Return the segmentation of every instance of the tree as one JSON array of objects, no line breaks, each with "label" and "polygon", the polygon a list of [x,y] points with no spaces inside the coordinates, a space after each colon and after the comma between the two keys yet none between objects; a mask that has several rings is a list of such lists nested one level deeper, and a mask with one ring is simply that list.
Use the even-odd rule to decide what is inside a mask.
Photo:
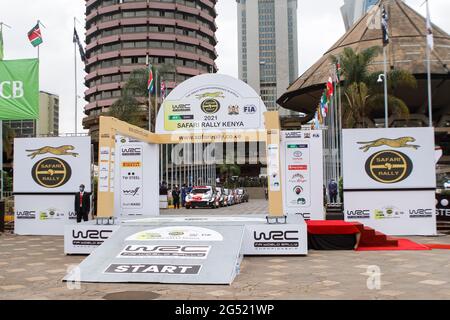
[{"label": "tree", "polygon": [[231,179],[231,177],[235,176],[239,176],[241,174],[241,170],[239,166],[235,164],[223,164],[219,166],[219,171],[221,174],[221,175],[225,176],[225,184],[228,185]]},{"label": "tree", "polygon": [[[333,64],[339,60],[342,70],[345,100],[343,98],[343,123],[346,128],[362,127],[366,127],[365,118],[367,117],[384,114],[384,88],[378,81],[381,72],[370,72],[370,66],[377,55],[381,52],[381,48],[376,46],[364,50],[360,52],[356,52],[351,48],[345,48],[343,53],[338,58],[334,56],[332,58]],[[409,72],[405,70],[390,70],[387,75],[388,81],[388,96],[389,110],[390,114],[407,117],[409,114],[409,109],[405,103],[399,98],[395,96],[396,89],[402,87],[417,88],[417,82],[414,76]]]},{"label": "tree", "polygon": [[110,108],[107,114],[110,116],[126,122],[140,127],[144,127],[146,126],[143,115],[145,114],[145,107],[143,111],[142,104],[135,98],[129,95],[124,94],[121,98],[116,101]]},{"label": "tree", "polygon": [[5,155],[5,160],[9,160],[13,158],[13,145],[15,136],[15,132],[12,128],[7,125],[3,123],[2,137],[3,145],[3,152]]}]

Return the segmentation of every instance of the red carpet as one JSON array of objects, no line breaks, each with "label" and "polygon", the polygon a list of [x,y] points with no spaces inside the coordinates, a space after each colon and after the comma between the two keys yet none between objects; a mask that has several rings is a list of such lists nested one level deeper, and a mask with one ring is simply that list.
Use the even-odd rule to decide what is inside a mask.
[{"label": "red carpet", "polygon": [[407,239],[394,239],[397,240],[398,244],[397,246],[389,246],[369,247],[365,247],[361,246],[355,251],[396,251],[417,250],[415,251],[422,250],[432,250],[429,247],[421,244],[419,244]]},{"label": "red carpet", "polygon": [[429,249],[446,250],[450,250],[450,245],[448,244],[426,244],[425,246],[429,248]]}]

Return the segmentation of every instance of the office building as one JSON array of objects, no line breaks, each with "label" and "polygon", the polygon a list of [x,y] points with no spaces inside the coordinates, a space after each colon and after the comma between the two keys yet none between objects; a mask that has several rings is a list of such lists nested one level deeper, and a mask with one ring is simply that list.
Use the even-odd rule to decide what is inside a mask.
[{"label": "office building", "polygon": [[[286,89],[298,76],[297,4],[297,0],[237,0],[238,6],[238,24],[239,78],[254,88],[261,96],[269,110],[278,110],[277,99],[284,93]],[[281,115],[289,114],[289,110],[279,109]]]},{"label": "office building", "polygon": [[345,26],[347,31],[373,6],[377,4],[380,0],[344,0],[344,4],[341,8],[341,11]]},{"label": "office building", "polygon": [[86,0],[86,52],[88,60],[86,66],[86,87],[85,98],[88,103],[85,107],[86,116],[83,121],[84,128],[89,129],[94,141],[98,138],[98,119],[100,114],[107,112],[109,107],[121,96],[121,90],[133,70],[146,67],[147,55],[152,64],[157,66],[166,65],[164,77],[168,91],[188,78],[204,73],[217,72],[215,62],[217,55],[215,48],[217,41],[215,34],[217,27],[215,23],[216,13],[216,0]]}]

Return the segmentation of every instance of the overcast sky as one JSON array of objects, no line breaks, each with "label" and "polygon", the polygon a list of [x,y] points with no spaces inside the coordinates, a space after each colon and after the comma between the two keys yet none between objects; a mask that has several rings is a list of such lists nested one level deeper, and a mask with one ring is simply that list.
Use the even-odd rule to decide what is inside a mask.
[{"label": "overcast sky", "polygon": [[[4,29],[5,59],[15,59],[37,57],[37,52],[28,41],[26,34],[35,24],[39,18],[47,29],[42,28],[44,43],[41,47],[41,62],[40,89],[60,95],[60,133],[74,132],[74,50],[72,42],[73,26],[73,16],[82,22],[77,25],[81,37],[84,38],[84,0],[0,0],[0,21],[10,25],[12,29]],[[299,4],[298,17],[300,75],[319,58],[345,31],[339,9],[345,0],[298,0]],[[217,24],[219,28],[217,35],[219,42],[217,49],[219,56],[217,63],[219,67],[219,72],[237,77],[238,70],[237,59],[237,12],[235,0],[219,0],[217,8],[218,14]],[[450,0],[430,0],[430,9],[433,22],[446,31],[450,33],[450,20],[447,16],[450,12]],[[82,96],[85,89],[82,79],[84,75],[79,57],[77,55],[79,80],[78,95]],[[425,15],[425,6],[419,7],[425,0],[407,0],[406,2],[416,10]],[[81,131],[82,108],[85,103],[84,99],[79,99],[78,126]]]}]

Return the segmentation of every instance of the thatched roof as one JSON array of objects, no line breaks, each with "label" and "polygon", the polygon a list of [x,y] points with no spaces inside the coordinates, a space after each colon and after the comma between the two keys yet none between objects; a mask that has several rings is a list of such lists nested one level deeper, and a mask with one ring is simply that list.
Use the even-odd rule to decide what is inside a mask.
[{"label": "thatched roof", "polygon": [[[383,2],[389,13],[390,43],[388,47],[388,62],[391,69],[406,69],[416,76],[419,81],[419,88],[413,92],[408,91],[400,94],[401,98],[411,107],[421,108],[426,102],[426,89],[422,90],[425,82],[419,79],[426,79],[426,19],[400,0],[381,0],[375,7],[364,16],[342,37],[325,53],[323,57],[312,66],[289,87],[286,93],[279,98],[278,104],[288,109],[309,114],[314,111],[332,69],[331,57],[339,55],[345,47],[352,47],[357,52],[373,46],[382,46],[382,32],[380,26],[380,7]],[[448,93],[450,89],[448,64],[450,60],[450,36],[437,26],[433,26],[435,46],[431,60],[431,68],[433,76],[433,90],[434,106],[450,106],[450,97]],[[383,55],[380,54],[371,66],[372,71],[383,71]]]}]

